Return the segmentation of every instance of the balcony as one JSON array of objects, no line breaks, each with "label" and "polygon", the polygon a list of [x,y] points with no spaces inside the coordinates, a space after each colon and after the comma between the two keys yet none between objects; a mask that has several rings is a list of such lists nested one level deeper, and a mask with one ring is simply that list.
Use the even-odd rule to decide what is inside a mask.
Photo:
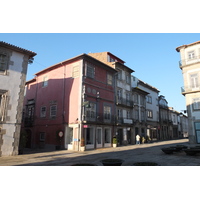
[{"label": "balcony", "polygon": [[24,126],[27,127],[32,127],[34,122],[33,117],[25,117],[24,120]]},{"label": "balcony", "polygon": [[194,57],[192,57],[194,58],[181,60],[179,62],[179,67],[181,68],[187,65],[194,64],[200,62],[200,55]]},{"label": "balcony", "polygon": [[196,85],[194,86],[185,86],[181,87],[181,91],[183,95],[187,93],[191,93],[200,92],[200,85]]},{"label": "balcony", "polygon": [[130,107],[133,107],[134,103],[133,105],[133,101],[125,99],[126,98],[117,98],[116,100],[116,104],[119,105]]},{"label": "balcony", "polygon": [[83,121],[84,123],[99,124],[113,124],[115,121],[115,116],[113,115],[101,113],[96,113],[92,116],[83,115]]},{"label": "balcony", "polygon": [[133,124],[133,119],[129,119],[121,117],[116,117],[116,124]]}]

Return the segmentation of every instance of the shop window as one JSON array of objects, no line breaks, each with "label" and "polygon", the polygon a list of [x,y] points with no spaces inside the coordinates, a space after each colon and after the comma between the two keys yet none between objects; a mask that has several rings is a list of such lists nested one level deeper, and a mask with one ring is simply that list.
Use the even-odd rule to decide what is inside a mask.
[{"label": "shop window", "polygon": [[91,128],[87,128],[86,131],[86,144],[94,144],[94,138],[93,129]]},{"label": "shop window", "polygon": [[111,129],[109,128],[105,128],[105,143],[111,143]]}]

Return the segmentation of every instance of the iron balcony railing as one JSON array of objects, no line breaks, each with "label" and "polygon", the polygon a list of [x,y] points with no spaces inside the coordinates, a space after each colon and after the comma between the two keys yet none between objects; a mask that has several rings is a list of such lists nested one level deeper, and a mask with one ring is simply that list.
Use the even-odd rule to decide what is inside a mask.
[{"label": "iron balcony railing", "polygon": [[98,123],[103,123],[107,124],[110,123],[114,123],[115,121],[115,115],[113,115],[106,113],[95,113],[93,116],[83,115],[83,121],[93,123],[93,122]]},{"label": "iron balcony railing", "polygon": [[116,104],[119,105],[117,104],[131,107],[134,105],[133,101],[123,98],[116,98]]},{"label": "iron balcony railing", "polygon": [[183,95],[183,93],[188,93],[193,92],[200,91],[200,84],[198,84],[194,86],[185,86],[181,87],[181,91]]},{"label": "iron balcony railing", "polygon": [[194,57],[189,59],[188,57],[188,59],[184,59],[179,61],[179,67],[186,66],[184,65],[192,64],[200,62],[200,55],[196,56],[194,56]]}]

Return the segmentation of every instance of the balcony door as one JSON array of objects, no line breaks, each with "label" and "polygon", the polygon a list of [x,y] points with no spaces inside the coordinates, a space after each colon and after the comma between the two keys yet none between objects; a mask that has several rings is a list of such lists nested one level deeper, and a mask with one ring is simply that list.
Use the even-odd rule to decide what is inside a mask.
[{"label": "balcony door", "polygon": [[193,74],[191,75],[190,76],[190,81],[192,90],[195,90],[199,88],[198,74]]}]

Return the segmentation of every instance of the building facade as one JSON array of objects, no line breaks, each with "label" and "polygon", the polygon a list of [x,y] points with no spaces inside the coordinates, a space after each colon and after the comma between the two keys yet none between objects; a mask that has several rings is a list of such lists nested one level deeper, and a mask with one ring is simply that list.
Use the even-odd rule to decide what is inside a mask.
[{"label": "building facade", "polygon": [[45,148],[52,149],[59,148],[79,151],[112,146],[112,138],[114,134],[115,106],[114,98],[115,78],[116,70],[94,58],[86,54],[83,54],[54,65],[37,73],[34,79],[27,82],[25,87],[27,88],[24,105],[24,128],[29,135],[30,144],[32,144],[31,148]]},{"label": "building facade", "polygon": [[33,52],[4,42],[0,42],[0,156],[4,156],[17,155],[18,153],[20,134],[22,114],[23,103],[24,97],[24,90],[28,64],[29,60],[33,58],[37,54]]},{"label": "building facade", "polygon": [[189,137],[189,142],[192,144],[200,144],[200,41],[186,45],[183,45],[176,48],[176,51],[180,53],[181,61],[179,62],[179,66],[182,71],[184,83],[184,85],[182,88],[182,93],[185,97],[186,101],[187,113],[188,117]]},{"label": "building facade", "polygon": [[124,61],[116,56],[109,52],[102,52],[100,53],[89,53],[89,55],[103,62],[116,70],[117,70],[116,78],[115,91],[115,111],[116,115],[115,122],[115,133],[118,139],[118,145],[136,144],[135,143],[134,139],[133,120],[133,102],[132,97],[131,78],[131,74],[135,71],[125,65],[125,61]]},{"label": "building facade", "polygon": [[139,80],[138,85],[139,87],[147,92],[148,92],[145,99],[146,101],[146,123],[147,133],[146,135],[152,140],[157,140],[158,138],[158,130],[160,126],[159,125],[159,113],[158,96],[160,91],[156,88],[146,83],[141,80]]}]

